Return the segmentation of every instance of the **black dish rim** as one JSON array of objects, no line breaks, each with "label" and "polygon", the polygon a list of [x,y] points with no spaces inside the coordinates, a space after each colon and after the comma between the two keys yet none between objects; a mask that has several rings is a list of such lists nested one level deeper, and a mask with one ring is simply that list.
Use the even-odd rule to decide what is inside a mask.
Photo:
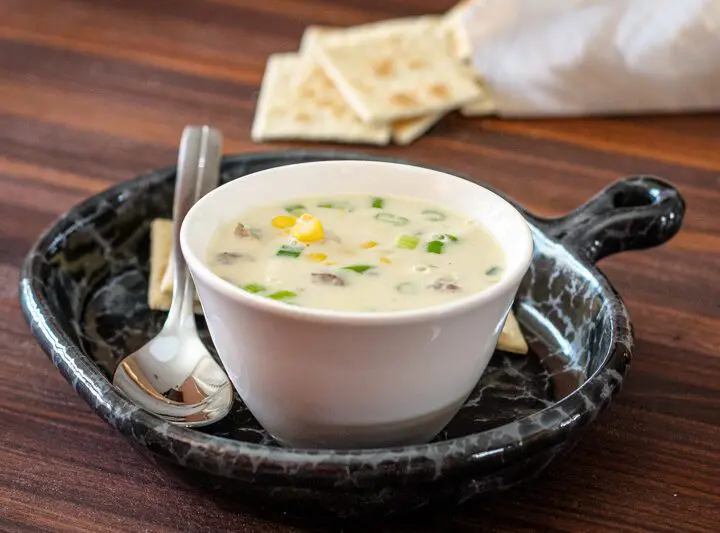
[{"label": "black dish rim", "polygon": [[[178,460],[166,450],[192,447],[205,457],[201,462],[184,465],[214,473],[223,472],[229,464],[234,477],[260,477],[281,484],[287,484],[287,470],[322,465],[322,470],[311,468],[310,484],[321,477],[328,481],[369,465],[379,468],[389,478],[401,476],[404,482],[433,480],[440,476],[435,458],[443,461],[443,475],[480,466],[491,469],[528,457],[561,443],[580,428],[593,420],[617,392],[630,363],[633,346],[633,331],[626,307],[608,280],[592,263],[592,259],[545,232],[553,220],[536,217],[508,199],[538,232],[559,245],[581,264],[607,299],[611,321],[611,341],[603,362],[579,388],[557,403],[533,414],[493,429],[448,440],[398,448],[346,450],[276,448],[218,437],[168,423],[138,408],[115,389],[89,356],[84,353],[63,329],[54,316],[44,295],[43,283],[36,275],[48,250],[54,249],[65,234],[74,229],[73,216],[88,206],[97,205],[139,188],[143,182],[153,183],[169,179],[175,174],[175,166],[155,170],[114,186],[80,203],[54,222],[39,238],[29,252],[22,268],[20,287],[20,301],[27,321],[45,351],[64,376],[101,417],[123,435],[171,461]],[[292,150],[260,152],[227,156],[223,157],[223,168],[247,161],[354,159],[412,163],[402,159],[341,151]],[[595,401],[590,409],[581,392]],[[465,179],[469,178],[456,172],[435,168]],[[303,476],[294,476],[292,485],[297,486]],[[58,366],[58,360],[69,364]],[[494,188],[480,184],[494,192]]]}]

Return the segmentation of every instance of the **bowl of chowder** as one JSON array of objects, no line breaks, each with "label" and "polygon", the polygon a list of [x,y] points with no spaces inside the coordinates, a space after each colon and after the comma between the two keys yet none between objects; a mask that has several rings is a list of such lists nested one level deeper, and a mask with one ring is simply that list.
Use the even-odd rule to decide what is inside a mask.
[{"label": "bowl of chowder", "polygon": [[446,173],[404,164],[355,160],[295,164],[268,169],[225,184],[201,199],[189,212],[182,225],[181,246],[196,285],[213,343],[238,393],[261,425],[283,445],[304,448],[370,448],[416,444],[430,441],[455,415],[486,368],[520,283],[532,259],[533,243],[529,228],[521,214],[500,196],[474,183]]}]

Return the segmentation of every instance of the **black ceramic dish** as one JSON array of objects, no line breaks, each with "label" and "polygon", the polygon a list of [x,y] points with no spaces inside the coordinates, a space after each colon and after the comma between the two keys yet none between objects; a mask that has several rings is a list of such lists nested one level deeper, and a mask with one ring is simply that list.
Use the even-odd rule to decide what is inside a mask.
[{"label": "black ceramic dish", "polygon": [[[193,485],[203,487],[234,502],[270,497],[276,509],[317,509],[343,516],[416,508],[431,502],[461,502],[478,493],[503,489],[533,477],[576,442],[582,432],[610,402],[626,375],[633,350],[633,334],[625,306],[605,277],[592,265],[602,257],[625,250],[656,246],[670,239],[680,229],[685,202],[673,187],[653,177],[635,177],[618,182],[568,216],[548,221],[524,212],[532,228],[536,249],[533,263],[519,291],[516,312],[532,346],[528,357],[497,352],[471,397],[452,422],[431,444],[403,448],[347,451],[282,449],[272,442],[238,399],[229,418],[200,430],[172,426],[128,402],[108,381],[119,359],[138,348],[159,330],[164,314],[147,310],[146,297],[149,222],[155,217],[170,217],[174,175],[173,168],[151,173],[97,195],[69,212],[42,236],[28,256],[23,269],[20,292],[24,312],[35,336],[63,375],[100,416],[126,437],[141,453]],[[349,153],[300,151],[236,156],[223,159],[223,181],[277,165],[329,159],[385,159]]]}]

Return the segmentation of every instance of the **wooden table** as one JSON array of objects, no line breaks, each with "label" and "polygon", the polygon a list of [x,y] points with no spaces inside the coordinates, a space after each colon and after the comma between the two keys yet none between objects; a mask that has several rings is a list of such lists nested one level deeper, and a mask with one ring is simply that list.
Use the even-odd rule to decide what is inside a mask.
[{"label": "wooden table", "polygon": [[[395,16],[420,14],[447,8],[452,1],[210,0],[0,0],[0,531],[321,531],[226,511],[173,485],[145,462],[79,400],[35,344],[21,316],[16,294],[19,266],[33,239],[58,215],[86,197],[145,170],[174,163],[181,127],[193,123],[211,123],[225,132],[227,153],[275,149],[292,144],[254,145],[248,131],[267,54],[295,49],[307,23],[346,25]],[[674,181],[687,198],[688,214],[683,231],[664,248],[615,256],[600,265],[626,299],[637,329],[637,351],[630,377],[620,397],[573,451],[538,480],[514,491],[473,502],[460,510],[380,525],[374,531],[720,531],[720,170],[720,115],[517,122],[446,117],[430,134],[408,148],[390,147],[370,151],[401,156],[475,175],[510,194],[538,213],[555,214],[570,210],[619,176],[648,172]]]}]

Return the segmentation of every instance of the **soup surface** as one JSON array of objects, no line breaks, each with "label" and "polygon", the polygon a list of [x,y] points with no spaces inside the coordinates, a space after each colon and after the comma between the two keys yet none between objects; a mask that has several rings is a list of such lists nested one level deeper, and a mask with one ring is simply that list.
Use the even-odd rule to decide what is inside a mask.
[{"label": "soup surface", "polygon": [[294,305],[344,311],[367,312],[393,311],[434,306],[481,291],[497,282],[502,276],[505,260],[499,243],[479,222],[436,205],[402,197],[375,197],[351,195],[331,198],[317,197],[300,199],[250,210],[218,229],[212,237],[208,250],[207,263],[215,274],[249,292]]}]

